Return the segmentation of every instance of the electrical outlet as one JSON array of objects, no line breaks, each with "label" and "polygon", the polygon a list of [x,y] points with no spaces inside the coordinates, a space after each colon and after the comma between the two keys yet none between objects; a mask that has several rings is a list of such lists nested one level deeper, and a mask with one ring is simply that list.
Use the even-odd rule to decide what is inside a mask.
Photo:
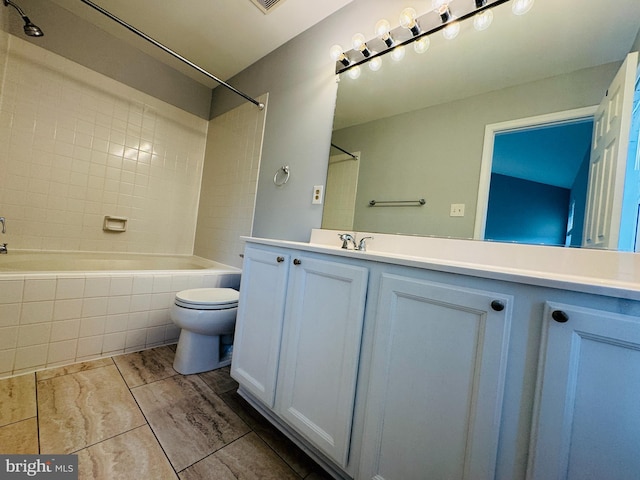
[{"label": "electrical outlet", "polygon": [[464,217],[465,204],[451,204],[450,212],[450,216],[453,217]]},{"label": "electrical outlet", "polygon": [[317,185],[313,187],[312,205],[313,204],[322,204],[323,200],[323,194],[324,186],[322,185]]}]

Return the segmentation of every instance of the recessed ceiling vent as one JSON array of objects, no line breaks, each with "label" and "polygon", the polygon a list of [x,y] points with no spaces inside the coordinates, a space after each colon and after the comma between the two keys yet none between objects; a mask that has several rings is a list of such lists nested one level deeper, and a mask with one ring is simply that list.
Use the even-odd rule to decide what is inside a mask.
[{"label": "recessed ceiling vent", "polygon": [[269,13],[272,10],[278,5],[284,2],[284,0],[251,0],[253,4],[254,4],[265,14]]}]

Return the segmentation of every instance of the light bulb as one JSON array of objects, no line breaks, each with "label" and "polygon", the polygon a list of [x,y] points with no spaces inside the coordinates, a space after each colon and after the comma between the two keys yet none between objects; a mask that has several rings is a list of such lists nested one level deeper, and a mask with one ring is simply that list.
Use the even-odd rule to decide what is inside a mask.
[{"label": "light bulb", "polygon": [[393,40],[390,34],[390,23],[385,19],[380,19],[376,24],[374,29],[376,36],[380,37],[385,43],[389,47],[393,46]]},{"label": "light bulb", "polygon": [[350,78],[354,80],[359,78],[361,74],[361,70],[359,66],[356,66],[347,71],[347,73]]},{"label": "light bulb", "polygon": [[339,61],[342,55],[343,56],[344,55],[344,51],[342,47],[340,45],[336,44],[331,47],[329,51],[330,57],[335,61]]},{"label": "light bulb", "polygon": [[532,7],[534,3],[534,0],[514,0],[512,7],[512,12],[516,15],[523,15],[527,13]]},{"label": "light bulb", "polygon": [[374,28],[376,36],[381,37],[384,35],[389,33],[390,29],[391,29],[390,24],[386,19],[381,19],[376,23]]},{"label": "light bulb", "polygon": [[447,40],[451,40],[455,38],[456,38],[460,31],[460,26],[459,22],[455,21],[447,25],[442,31],[443,35]]},{"label": "light bulb", "polygon": [[336,44],[331,47],[329,53],[331,58],[336,62],[340,61],[344,66],[348,66],[350,63],[350,61],[345,54],[343,49],[340,45]]},{"label": "light bulb", "polygon": [[417,13],[414,8],[406,8],[401,12],[399,20],[400,25],[404,28],[410,29],[416,24],[415,20],[417,17]]},{"label": "light bulb", "polygon": [[491,24],[493,20],[493,13],[490,9],[482,12],[475,15],[473,23],[474,27],[477,31],[481,31],[487,29]]},{"label": "light bulb", "polygon": [[[368,63],[370,70],[375,71],[381,70],[380,69],[382,65],[382,58],[380,57],[376,57],[372,59],[368,62]],[[372,52],[372,55],[375,55],[376,52]]]},{"label": "light bulb", "polygon": [[405,50],[404,46],[401,45],[393,49],[390,55],[393,60],[398,61],[402,60],[404,58],[405,54]]},{"label": "light bulb", "polygon": [[366,40],[363,34],[357,32],[352,38],[352,44],[354,49],[360,51],[364,57],[370,57],[370,51],[366,43]]},{"label": "light bulb", "polygon": [[360,50],[364,47],[366,46],[366,40],[363,34],[361,33],[356,33],[352,38],[352,44],[354,49],[356,50]]},{"label": "light bulb", "polygon": [[415,52],[420,54],[426,52],[428,49],[430,45],[430,38],[425,36],[414,42],[413,47]]},{"label": "light bulb", "polygon": [[409,7],[403,10],[400,15],[399,22],[402,27],[408,29],[412,32],[413,36],[419,35],[421,31],[419,26],[416,20],[417,16],[415,9]]}]

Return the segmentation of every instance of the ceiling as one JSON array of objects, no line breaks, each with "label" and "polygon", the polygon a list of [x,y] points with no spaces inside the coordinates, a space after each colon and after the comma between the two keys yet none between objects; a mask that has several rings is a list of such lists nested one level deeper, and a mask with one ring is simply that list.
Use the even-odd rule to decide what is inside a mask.
[{"label": "ceiling", "polygon": [[[221,79],[227,80],[291,39],[314,25],[353,0],[281,0],[265,14],[250,0],[192,0],[186,1],[130,0],[91,0],[96,4]],[[202,75],[130,32],[122,26],[78,0],[52,0],[57,4],[111,34],[128,42],[148,54],[201,82],[215,88],[217,83],[204,79]]]},{"label": "ceiling", "polygon": [[571,189],[576,179],[579,170],[583,164],[585,157],[589,155],[592,135],[593,123],[592,119],[582,120],[500,133],[496,134],[494,140],[494,153],[492,163],[492,172],[564,188]]}]

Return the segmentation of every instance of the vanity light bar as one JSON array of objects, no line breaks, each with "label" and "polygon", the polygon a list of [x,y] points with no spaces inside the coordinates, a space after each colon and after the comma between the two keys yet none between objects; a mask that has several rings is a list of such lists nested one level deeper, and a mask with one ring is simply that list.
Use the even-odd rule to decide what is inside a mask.
[{"label": "vanity light bar", "polygon": [[[452,12],[449,2],[445,3],[440,7],[410,21],[406,22],[404,18],[407,9],[402,13],[404,26],[400,26],[392,30],[383,32],[388,26],[388,21],[382,26],[380,21],[376,26],[377,37],[363,43],[367,48],[368,57],[360,48],[344,51],[338,45],[334,45],[331,50],[332,57],[336,62],[336,74],[344,72],[391,52],[396,49],[425,38],[427,36],[444,29],[455,21],[461,21],[498,6],[511,0],[470,0],[471,7],[465,12]],[[462,3],[459,0],[456,4]]]}]

